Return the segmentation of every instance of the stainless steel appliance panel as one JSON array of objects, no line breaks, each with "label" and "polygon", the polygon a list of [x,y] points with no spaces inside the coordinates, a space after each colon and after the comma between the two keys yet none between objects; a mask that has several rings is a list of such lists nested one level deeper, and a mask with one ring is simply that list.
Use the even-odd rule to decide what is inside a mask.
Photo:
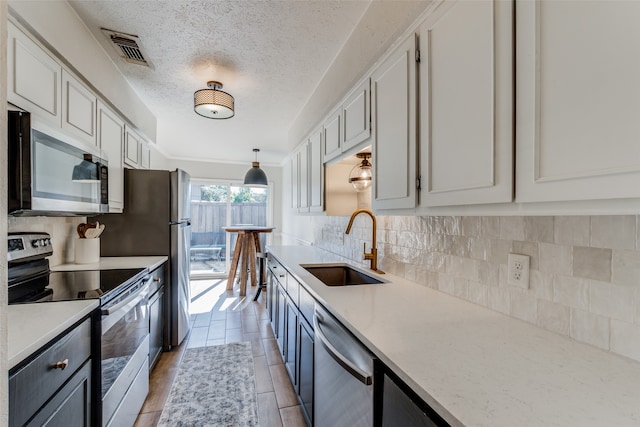
[{"label": "stainless steel appliance panel", "polygon": [[149,380],[148,382],[149,371],[147,361],[143,360],[135,377],[120,404],[109,421],[106,425],[108,427],[133,426],[148,393],[149,387]]},{"label": "stainless steel appliance panel", "polygon": [[123,214],[112,214],[100,215],[94,218],[107,226],[101,237],[101,256],[141,256],[164,255],[169,258],[167,273],[168,281],[165,285],[167,300],[166,316],[168,323],[165,332],[165,349],[179,345],[189,331],[189,307],[190,301],[189,280],[190,260],[189,256],[191,231],[189,214],[190,194],[190,177],[185,171],[141,170],[126,169],[125,174],[125,205]]},{"label": "stainless steel appliance panel", "polygon": [[189,275],[190,269],[190,259],[189,255],[191,232],[191,226],[189,222],[182,222],[171,226],[172,251],[170,257],[173,268],[171,274],[172,294],[172,300],[174,301],[171,324],[175,326],[171,329],[171,339],[172,345],[176,345],[182,342],[189,330],[190,317],[189,310],[191,300]]},{"label": "stainless steel appliance panel", "polygon": [[[148,370],[149,340],[149,307],[148,303],[149,287],[148,282],[135,292],[127,296],[121,301],[114,301],[112,305],[102,306],[101,370],[102,421],[104,425],[110,421],[117,409],[122,403],[132,384],[133,375],[139,370],[142,362]],[[142,402],[147,395],[143,394]]]},{"label": "stainless steel appliance panel", "polygon": [[371,427],[373,423],[373,365],[375,357],[347,330],[323,308],[316,304],[316,311],[314,317],[315,344],[314,349],[314,427]]},{"label": "stainless steel appliance panel", "polygon": [[98,149],[93,150],[49,129],[42,127],[38,130],[32,122],[29,113],[17,111],[8,111],[8,210],[10,215],[19,216],[47,215],[52,216],[67,216],[93,214],[108,211],[108,166],[106,161],[100,158]]}]

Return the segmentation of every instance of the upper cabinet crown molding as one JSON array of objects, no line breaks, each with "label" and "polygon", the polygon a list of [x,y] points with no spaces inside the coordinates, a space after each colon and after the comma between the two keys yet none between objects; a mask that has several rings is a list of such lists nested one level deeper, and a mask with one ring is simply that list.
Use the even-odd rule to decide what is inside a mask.
[{"label": "upper cabinet crown molding", "polygon": [[520,1],[516,8],[516,173],[516,202],[528,202],[633,198],[640,197],[640,62],[640,57],[633,53],[640,52],[640,2],[592,2]]},{"label": "upper cabinet crown molding", "polygon": [[371,105],[373,140],[372,162],[373,166],[373,182],[372,205],[373,209],[387,209],[414,208],[416,204],[417,156],[417,109],[417,90],[416,35],[412,34],[387,57],[373,72],[371,78]]},{"label": "upper cabinet crown molding", "polygon": [[487,203],[511,202],[513,192],[513,2],[496,0],[479,0],[470,2],[443,3],[420,27],[420,97],[421,181],[420,206],[448,206]]},{"label": "upper cabinet crown molding", "polygon": [[7,79],[8,87],[7,100],[20,108],[38,115],[43,120],[53,125],[61,127],[61,108],[62,104],[61,97],[62,67],[47,51],[29,37],[9,20],[8,25],[8,50]]}]

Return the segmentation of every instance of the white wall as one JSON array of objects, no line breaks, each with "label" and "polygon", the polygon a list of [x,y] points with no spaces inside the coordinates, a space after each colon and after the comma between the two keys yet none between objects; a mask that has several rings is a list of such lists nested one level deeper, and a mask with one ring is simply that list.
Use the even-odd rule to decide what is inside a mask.
[{"label": "white wall", "polygon": [[101,96],[107,100],[142,133],[152,141],[156,141],[156,118],[136,94],[98,43],[67,2],[59,0],[42,1],[26,0],[12,0],[8,2],[11,15],[15,17],[35,35],[39,36],[41,42],[55,52],[68,63],[67,65],[76,70]]}]

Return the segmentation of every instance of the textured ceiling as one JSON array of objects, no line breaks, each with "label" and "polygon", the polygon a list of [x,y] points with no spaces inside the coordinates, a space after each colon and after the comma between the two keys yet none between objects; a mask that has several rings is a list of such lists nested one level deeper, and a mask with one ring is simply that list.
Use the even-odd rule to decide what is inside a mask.
[{"label": "textured ceiling", "polygon": [[[86,1],[70,0],[71,5],[117,65],[144,102],[158,118],[157,142],[162,151],[173,158],[245,162],[253,159],[252,147],[261,148],[259,160],[264,163],[279,163],[292,148],[287,145],[287,133],[292,123],[369,5],[369,1],[307,1],[293,0],[259,1],[244,0],[156,1]],[[227,120],[213,120],[198,116],[193,110],[193,92],[206,87],[208,80],[222,81],[225,90],[235,97],[235,117]],[[101,27],[140,36],[142,49],[153,65],[153,69],[127,63],[119,59],[101,31]]]}]

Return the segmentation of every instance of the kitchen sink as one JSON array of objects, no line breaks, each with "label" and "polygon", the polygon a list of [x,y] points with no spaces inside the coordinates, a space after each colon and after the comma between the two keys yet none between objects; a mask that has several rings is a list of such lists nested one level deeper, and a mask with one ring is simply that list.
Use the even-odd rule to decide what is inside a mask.
[{"label": "kitchen sink", "polygon": [[328,286],[347,286],[385,283],[385,281],[370,276],[346,264],[316,264],[314,265],[300,265],[306,270],[317,278],[323,283]]}]

